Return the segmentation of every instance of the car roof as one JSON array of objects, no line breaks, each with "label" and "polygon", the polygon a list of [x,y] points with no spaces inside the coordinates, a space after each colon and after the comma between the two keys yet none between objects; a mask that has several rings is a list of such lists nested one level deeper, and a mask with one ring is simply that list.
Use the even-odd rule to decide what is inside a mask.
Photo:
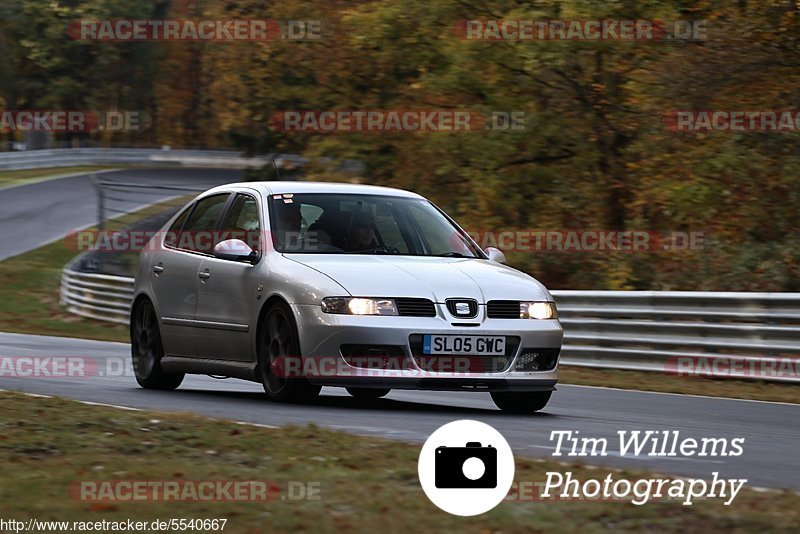
[{"label": "car roof", "polygon": [[392,188],[379,186],[349,183],[327,182],[283,181],[260,181],[258,182],[241,182],[222,185],[208,191],[203,195],[239,188],[247,188],[254,189],[265,195],[276,194],[331,193],[361,194],[370,195],[380,195],[413,198],[424,198],[413,192]]}]

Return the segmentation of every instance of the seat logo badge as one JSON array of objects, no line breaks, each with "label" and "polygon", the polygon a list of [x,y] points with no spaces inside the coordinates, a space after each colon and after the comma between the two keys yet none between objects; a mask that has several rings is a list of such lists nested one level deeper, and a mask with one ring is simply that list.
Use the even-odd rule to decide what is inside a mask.
[{"label": "seat logo badge", "polygon": [[456,315],[461,316],[467,316],[471,315],[469,303],[465,302],[456,302],[455,307]]}]

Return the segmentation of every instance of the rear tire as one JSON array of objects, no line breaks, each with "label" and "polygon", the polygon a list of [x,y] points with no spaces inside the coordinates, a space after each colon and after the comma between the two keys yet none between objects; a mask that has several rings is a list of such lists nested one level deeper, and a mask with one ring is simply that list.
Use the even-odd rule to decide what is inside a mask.
[{"label": "rear tire", "polygon": [[540,411],[547,405],[552,393],[550,390],[545,392],[491,392],[492,399],[498,408],[504,412],[518,414],[528,414]]},{"label": "rear tire", "polygon": [[132,360],[136,380],[140,386],[147,389],[166,390],[174,390],[180,385],[185,375],[181,373],[165,373],[161,367],[160,363],[164,353],[157,317],[153,306],[149,300],[143,299],[137,303],[131,314],[130,329]]},{"label": "rear tire", "polygon": [[387,388],[370,388],[348,387],[346,389],[349,394],[353,397],[360,400],[374,400],[386,396],[391,390]]},{"label": "rear tire", "polygon": [[298,335],[295,320],[290,308],[282,302],[277,302],[268,311],[259,329],[258,352],[258,374],[265,391],[271,400],[282,402],[307,402],[317,398],[322,386],[315,386],[311,384],[303,377],[287,377],[284,370],[294,368],[287,365],[287,358],[301,358]]}]

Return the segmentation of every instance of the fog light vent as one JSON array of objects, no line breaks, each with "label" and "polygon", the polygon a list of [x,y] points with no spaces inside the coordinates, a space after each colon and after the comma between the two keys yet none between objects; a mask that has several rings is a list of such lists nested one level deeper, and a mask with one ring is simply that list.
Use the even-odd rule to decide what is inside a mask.
[{"label": "fog light vent", "polygon": [[523,349],[515,364],[515,371],[523,371],[527,372],[552,370],[555,367],[560,349]]}]

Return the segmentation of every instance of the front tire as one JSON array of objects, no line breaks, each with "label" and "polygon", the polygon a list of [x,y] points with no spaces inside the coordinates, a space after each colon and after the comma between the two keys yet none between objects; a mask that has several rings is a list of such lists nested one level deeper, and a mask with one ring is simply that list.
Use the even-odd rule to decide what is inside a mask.
[{"label": "front tire", "polygon": [[166,390],[174,390],[180,385],[185,375],[181,373],[165,373],[160,365],[164,352],[155,310],[149,300],[144,299],[137,303],[131,314],[130,330],[132,357],[132,362],[136,380],[140,386],[147,389]]},{"label": "front tire", "polygon": [[309,402],[318,396],[322,387],[312,385],[304,378],[287,376],[286,370],[295,366],[286,365],[292,359],[301,358],[299,343],[299,338],[294,318],[290,308],[282,302],[278,302],[269,309],[259,329],[258,352],[258,374],[265,391],[271,400],[282,402]]},{"label": "front tire", "polygon": [[391,390],[387,388],[370,388],[348,387],[346,389],[349,394],[356,399],[363,400],[374,400],[386,396]]},{"label": "front tire", "polygon": [[528,414],[540,411],[547,405],[552,393],[550,390],[545,392],[491,392],[492,399],[498,408],[504,412],[518,414]]}]

